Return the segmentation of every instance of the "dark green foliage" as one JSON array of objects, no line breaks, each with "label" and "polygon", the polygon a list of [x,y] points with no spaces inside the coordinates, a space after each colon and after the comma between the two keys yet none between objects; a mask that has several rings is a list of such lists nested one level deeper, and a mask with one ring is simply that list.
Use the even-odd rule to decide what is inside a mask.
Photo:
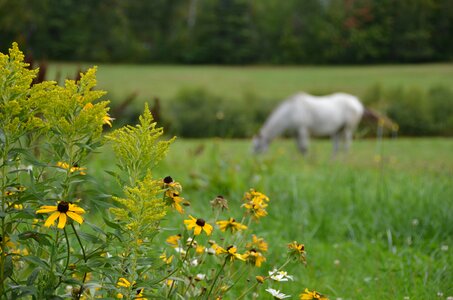
[{"label": "dark green foliage", "polygon": [[353,1],[337,0],[285,0],[252,1],[248,0],[213,0],[167,1],[163,0],[141,1],[102,0],[98,1],[54,0],[28,1],[20,0],[0,0],[0,50],[4,50],[13,41],[17,41],[38,59],[101,61],[233,64],[268,63],[304,64],[321,63],[368,63],[391,62],[416,62],[448,60],[453,58],[453,2],[449,0],[357,0]]},{"label": "dark green foliage", "polygon": [[182,90],[175,99],[169,102],[164,112],[170,119],[170,127],[174,134],[184,137],[240,137],[249,137],[254,134],[270,112],[271,108],[267,101],[261,101],[256,97],[252,95],[248,95],[244,96],[244,101],[240,102],[237,101],[229,102],[222,98],[211,94],[201,88],[199,89],[192,89]]},{"label": "dark green foliage", "polygon": [[[162,115],[163,122],[169,124],[173,134],[183,137],[199,138],[204,137],[224,137],[237,138],[250,137],[257,132],[273,109],[279,103],[273,99],[261,99],[252,94],[244,95],[242,101],[228,101],[224,98],[212,94],[203,89],[183,89],[175,99],[168,101]],[[364,95],[363,100],[366,106],[387,115],[400,126],[399,134],[405,136],[429,136],[436,135],[453,136],[453,89],[443,86],[437,86],[426,91],[416,88],[406,89],[402,88],[384,89],[378,84],[370,87]],[[361,133],[375,135],[377,122],[362,122],[362,127],[367,129]]]}]

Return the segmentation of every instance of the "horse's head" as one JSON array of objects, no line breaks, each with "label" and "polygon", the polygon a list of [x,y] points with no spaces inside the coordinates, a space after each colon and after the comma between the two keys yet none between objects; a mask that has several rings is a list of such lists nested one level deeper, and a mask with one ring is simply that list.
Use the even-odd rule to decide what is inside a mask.
[{"label": "horse's head", "polygon": [[262,153],[266,151],[269,143],[266,140],[259,132],[258,134],[253,137],[252,143],[253,149],[253,153],[256,154]]}]

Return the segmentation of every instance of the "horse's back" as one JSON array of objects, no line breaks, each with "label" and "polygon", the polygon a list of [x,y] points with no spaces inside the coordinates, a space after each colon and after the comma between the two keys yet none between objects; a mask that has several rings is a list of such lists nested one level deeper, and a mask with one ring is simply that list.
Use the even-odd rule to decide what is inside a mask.
[{"label": "horse's back", "polygon": [[325,96],[314,96],[304,93],[300,93],[293,98],[299,108],[294,110],[294,113],[304,110],[304,116],[302,119],[299,113],[300,120],[306,123],[310,128],[310,131],[315,135],[329,135],[346,126],[346,127],[355,128],[360,121],[364,110],[364,107],[357,97],[344,93],[337,93]]}]

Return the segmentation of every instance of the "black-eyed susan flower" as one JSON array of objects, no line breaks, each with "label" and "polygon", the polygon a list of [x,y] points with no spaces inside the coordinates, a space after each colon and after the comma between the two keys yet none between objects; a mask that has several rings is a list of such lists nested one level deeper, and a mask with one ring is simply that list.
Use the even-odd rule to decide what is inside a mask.
[{"label": "black-eyed susan flower", "polygon": [[171,190],[166,191],[166,197],[168,204],[174,208],[177,211],[182,214],[184,213],[184,209],[183,209],[181,204],[184,204],[185,202],[184,198],[183,198],[179,196],[179,192]]},{"label": "black-eyed susan flower", "polygon": [[168,237],[166,240],[166,241],[171,247],[175,248],[179,246],[179,243],[181,238],[181,234],[176,234],[178,235],[173,235]]},{"label": "black-eyed susan flower", "polygon": [[262,254],[254,249],[250,249],[244,253],[243,258],[249,263],[257,267],[261,267],[262,263],[267,260],[266,259]]},{"label": "black-eyed susan flower", "polygon": [[263,238],[260,238],[255,235],[252,235],[252,241],[247,243],[246,246],[247,249],[258,249],[259,251],[266,252],[268,251],[268,245],[264,240]]},{"label": "black-eyed susan flower", "polygon": [[303,293],[300,294],[299,297],[300,300],[310,300],[314,299],[319,300],[327,300],[329,299],[325,296],[315,291],[310,291],[306,288]]},{"label": "black-eyed susan flower", "polygon": [[251,201],[242,205],[246,210],[248,214],[252,215],[252,216],[255,220],[259,220],[257,219],[267,216],[267,214],[268,214],[266,210],[267,204],[257,201]]},{"label": "black-eyed susan flower", "polygon": [[216,224],[219,225],[220,230],[224,232],[225,231],[229,229],[232,233],[236,232],[237,231],[246,230],[247,228],[248,227],[238,222],[233,218],[229,218],[228,220],[221,221],[217,221]]},{"label": "black-eyed susan flower", "polygon": [[286,295],[286,294],[280,292],[280,290],[276,290],[271,288],[267,288],[266,291],[271,294],[274,298],[275,299],[283,299],[291,297],[290,295]]},{"label": "black-eyed susan flower", "polygon": [[305,253],[305,249],[304,244],[301,244],[296,241],[291,242],[293,243],[288,244],[288,247],[289,255],[295,259],[299,260],[304,263],[306,262]]},{"label": "black-eyed susan flower", "polygon": [[143,297],[144,289],[145,288],[140,288],[136,290],[136,294],[134,298],[136,300],[146,300],[148,299]]},{"label": "black-eyed susan flower", "polygon": [[162,181],[163,182],[164,188],[168,188],[169,189],[180,192],[182,191],[182,187],[180,183],[173,180],[174,179],[170,176],[166,176]]},{"label": "black-eyed susan flower", "polygon": [[65,162],[57,162],[56,166],[61,168],[64,169],[69,170],[70,173],[79,172],[80,175],[86,175],[86,173],[84,171],[87,169],[82,167],[81,167],[76,163],[74,163],[71,165]]},{"label": "black-eyed susan flower", "polygon": [[223,247],[218,246],[216,249],[216,253],[221,254],[225,254],[227,259],[231,260],[229,261],[235,261],[233,260],[238,259],[240,260],[245,261],[245,259],[242,254],[237,253],[237,248],[234,246],[230,246],[225,249],[221,248]]},{"label": "black-eyed susan flower", "polygon": [[185,224],[188,230],[194,230],[194,235],[200,235],[203,230],[208,235],[212,234],[213,228],[210,224],[209,224],[205,222],[205,220],[199,218],[195,218],[190,215],[189,216],[190,219],[184,220],[184,224]]},{"label": "black-eyed susan flower", "polygon": [[61,201],[55,206],[43,206],[35,213],[52,213],[45,222],[44,226],[49,227],[53,225],[57,219],[59,220],[57,227],[61,229],[65,226],[67,221],[67,217],[75,221],[80,224],[84,223],[81,214],[85,213],[85,210],[81,208],[74,204],[65,201]]}]

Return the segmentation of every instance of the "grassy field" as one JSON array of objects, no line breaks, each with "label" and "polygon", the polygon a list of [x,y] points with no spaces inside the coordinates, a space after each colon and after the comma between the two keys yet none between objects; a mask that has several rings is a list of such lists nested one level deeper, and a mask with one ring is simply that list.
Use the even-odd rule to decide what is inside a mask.
[{"label": "grassy field", "polygon": [[[122,100],[133,92],[139,92],[138,102],[149,100],[156,95],[163,100],[173,98],[177,92],[184,88],[202,87],[211,92],[227,99],[237,100],[243,98],[245,94],[249,93],[261,98],[278,101],[298,91],[306,91],[316,93],[325,93],[341,91],[363,96],[370,87],[379,85],[384,88],[395,87],[413,87],[424,89],[437,85],[453,86],[453,64],[388,65],[374,66],[310,66],[290,67],[272,66],[250,67],[198,66],[167,66],[145,65],[104,65],[100,64],[98,71],[99,88],[107,90],[110,98]],[[76,64],[54,63],[48,67],[49,74],[48,79],[55,79],[57,73],[73,78],[79,66],[83,69],[94,64]]]},{"label": "grassy field", "polygon": [[[295,277],[295,282],[276,284],[264,283],[259,292],[261,300],[272,298],[263,290],[269,285],[295,297],[306,287],[325,293],[331,299],[445,299],[453,294],[453,252],[453,139],[391,139],[378,143],[374,139],[355,141],[351,155],[330,159],[330,143],[326,140],[314,141],[310,155],[305,158],[298,153],[292,140],[275,140],[267,154],[256,158],[250,154],[250,142],[245,140],[177,140],[172,146],[168,156],[155,171],[155,177],[171,176],[183,184],[185,198],[191,201],[190,213],[214,221],[209,202],[217,195],[224,195],[229,201],[230,211],[222,214],[221,218],[241,215],[240,203],[244,192],[253,187],[270,196],[269,216],[252,225],[257,233],[269,243],[268,260],[262,267],[241,280],[235,291],[254,282],[254,275],[265,275],[278,263],[283,261],[287,243],[295,240],[305,243],[308,263],[306,267],[297,263],[284,268]],[[183,216],[171,215],[163,225],[169,232],[163,234],[163,238],[178,231],[169,229],[182,222]],[[109,154],[89,168],[94,170],[111,169]],[[111,192],[115,187],[106,185]],[[106,182],[113,181],[106,175]]]}]

